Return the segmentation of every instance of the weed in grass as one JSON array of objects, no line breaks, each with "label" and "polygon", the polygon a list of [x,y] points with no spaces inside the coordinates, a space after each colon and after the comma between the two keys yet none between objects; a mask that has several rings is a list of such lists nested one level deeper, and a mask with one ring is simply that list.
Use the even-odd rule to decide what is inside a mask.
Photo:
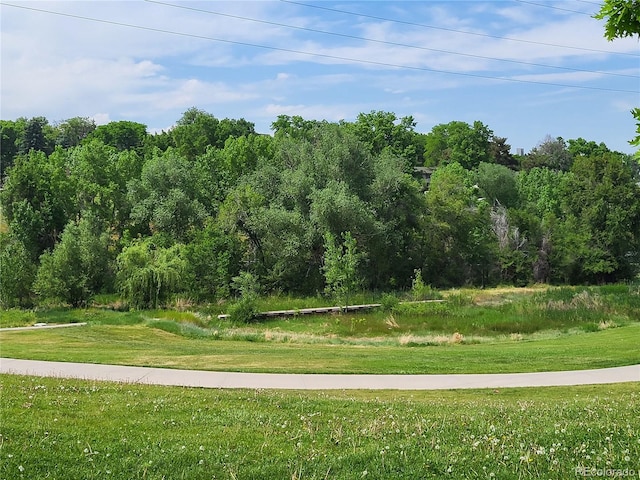
[{"label": "weed in grass", "polygon": [[285,478],[409,478],[574,478],[576,467],[638,470],[640,454],[640,399],[636,384],[562,388],[485,390],[448,392],[329,392],[227,391],[144,386],[3,375],[0,402],[0,478],[116,478],[139,479],[183,478],[197,479],[226,478],[280,479]]},{"label": "weed in grass", "polygon": [[385,318],[384,323],[391,329],[395,329],[399,328],[399,324],[398,324],[394,315],[390,314],[389,316]]}]

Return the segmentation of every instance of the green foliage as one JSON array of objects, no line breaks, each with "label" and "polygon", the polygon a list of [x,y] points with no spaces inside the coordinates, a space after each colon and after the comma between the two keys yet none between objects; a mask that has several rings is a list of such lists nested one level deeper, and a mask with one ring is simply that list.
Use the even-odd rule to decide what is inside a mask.
[{"label": "green foliage", "polygon": [[9,234],[0,234],[0,305],[2,308],[25,307],[31,306],[32,302],[32,297],[31,293],[36,274],[36,266],[31,257],[31,254],[24,244]]},{"label": "green foliage", "polygon": [[128,184],[128,198],[131,205],[131,220],[142,227],[147,227],[151,233],[165,233],[180,241],[185,241],[191,230],[202,225],[206,216],[205,208],[197,199],[195,188],[196,181],[193,170],[186,160],[178,155],[175,150],[169,149],[165,153],[157,155],[145,162],[139,179],[133,179]]},{"label": "green foliage", "polygon": [[560,136],[555,139],[547,135],[523,160],[521,165],[523,169],[527,170],[536,167],[544,167],[558,171],[568,171],[571,167],[573,160],[572,152],[568,149],[567,144]]},{"label": "green foliage", "polygon": [[[360,114],[356,121],[331,123],[281,115],[273,125],[274,136],[256,135],[249,121],[222,119],[195,108],[189,109],[170,131],[149,136],[144,125],[133,122],[112,122],[97,128],[91,119],[76,117],[51,126],[43,116],[1,122],[3,186],[0,196],[3,229],[30,254],[30,262],[37,267],[43,252],[53,255],[67,223],[91,217],[110,241],[106,271],[116,270],[114,258],[124,248],[153,236],[153,243],[164,249],[182,243],[185,266],[180,287],[189,298],[204,302],[233,294],[232,278],[245,269],[257,277],[265,293],[317,295],[326,286],[323,258],[326,231],[338,239],[346,231],[357,241],[361,287],[375,291],[396,291],[410,288],[412,273],[420,268],[428,284],[440,286],[487,285],[503,282],[521,285],[531,282],[606,282],[631,277],[640,267],[636,202],[640,165],[630,157],[588,140],[546,139],[521,161],[519,173],[506,140],[481,123],[452,122],[436,126],[429,135],[417,134],[414,119],[383,111]],[[423,154],[426,162],[437,167],[429,183],[416,180],[414,167]],[[35,296],[28,274],[19,281],[22,298]],[[54,268],[46,254],[43,273]]]},{"label": "green foliage", "polygon": [[454,121],[447,124],[436,125],[431,132],[426,135],[424,156],[425,160],[424,166],[434,166],[458,163],[467,169],[475,168],[479,163],[492,161],[492,148],[490,142],[493,136],[493,132],[481,122],[475,121],[473,126],[461,121]]},{"label": "green foliage", "polygon": [[635,147],[639,147],[639,151],[636,151],[635,158],[638,162],[637,166],[636,171],[640,170],[640,108],[633,108],[631,112],[636,122],[636,135],[633,139],[628,142]]},{"label": "green foliage", "polygon": [[23,123],[19,121],[0,120],[0,181],[3,181],[7,170],[13,165],[18,152],[19,147],[18,142],[22,135]]},{"label": "green foliage", "polygon": [[529,211],[539,219],[542,219],[550,215],[558,216],[560,214],[561,192],[562,181],[564,174],[547,168],[534,168],[528,171],[523,171],[519,172],[516,178],[519,199],[522,207]]},{"label": "green foliage", "polygon": [[193,107],[187,110],[177,122],[175,127],[171,131],[173,141],[180,155],[191,162],[198,156],[204,154],[209,146],[219,149],[223,148],[227,139],[251,135],[255,133],[254,124],[243,119],[237,120],[219,120],[211,114]]},{"label": "green foliage", "polygon": [[21,137],[18,142],[19,154],[27,154],[33,151],[39,151],[48,155],[53,152],[54,147],[53,130],[48,121],[45,117],[34,117],[25,122]]},{"label": "green foliage", "polygon": [[65,228],[61,236],[60,241],[51,252],[45,252],[40,259],[40,264],[34,286],[34,291],[43,299],[49,299],[60,300],[75,307],[87,304],[91,297],[109,283],[110,278],[109,267],[108,237],[91,218],[86,217],[77,222],[70,222]]},{"label": "green foliage", "polygon": [[441,299],[442,297],[440,293],[429,285],[425,284],[420,269],[416,269],[414,272],[414,275],[412,279],[411,290],[411,299],[414,301],[420,301],[437,299]]},{"label": "green foliage", "polygon": [[400,303],[398,297],[391,293],[387,293],[382,296],[380,300],[381,307],[383,311],[388,313],[396,311]]},{"label": "green foliage", "polygon": [[342,302],[345,306],[349,306],[349,298],[361,284],[362,281],[358,269],[360,263],[362,259],[362,254],[357,251],[357,243],[355,238],[347,231],[342,236],[342,240],[337,242],[335,237],[329,232],[325,233],[324,240],[323,272],[325,277],[326,287],[326,292],[334,296],[337,300]]},{"label": "green foliage", "polygon": [[604,0],[599,12],[595,16],[596,19],[605,20],[605,38],[610,41],[619,38],[627,37],[636,35],[640,36],[640,2],[637,0]]},{"label": "green foliage", "polygon": [[480,197],[478,188],[472,184],[471,172],[465,169],[457,162],[437,169],[432,176],[430,188],[426,195],[430,226],[425,239],[429,251],[425,260],[425,266],[422,270],[428,282],[438,286],[463,285],[466,281],[484,286],[490,279],[491,270],[493,266],[496,241],[490,229],[490,205]]},{"label": "green foliage", "polygon": [[475,181],[484,197],[490,205],[494,205],[496,202],[505,207],[509,208],[517,206],[519,201],[516,180],[516,173],[512,170],[502,165],[483,162],[478,165],[475,171]]},{"label": "green foliage", "polygon": [[85,117],[74,117],[56,125],[57,134],[56,143],[64,148],[74,147],[80,145],[84,139],[92,133],[96,128],[95,120]]},{"label": "green foliage", "polygon": [[253,274],[243,270],[240,274],[232,279],[232,287],[239,295],[239,299],[229,307],[229,312],[230,320],[235,323],[250,323],[255,321],[258,317],[259,310],[257,304],[258,297],[261,289],[258,278]]},{"label": "green foliage", "polygon": [[367,114],[361,113],[353,124],[349,125],[361,141],[369,146],[372,153],[379,156],[384,150],[393,155],[404,159],[410,165],[419,165],[423,163],[423,144],[421,137],[415,134],[416,121],[410,116],[398,119],[393,112],[373,111]]},{"label": "green foliage", "polygon": [[117,260],[117,284],[122,295],[129,303],[133,307],[137,308],[156,307],[166,300],[170,294],[176,293],[182,290],[187,265],[185,260],[184,245],[178,244],[168,247],[157,246],[152,237],[146,239],[135,241],[121,252]]},{"label": "green foliage", "polygon": [[114,147],[118,150],[122,151],[127,150],[135,150],[140,152],[144,144],[145,139],[147,135],[147,129],[146,125],[140,123],[129,121],[114,121],[104,125],[99,126],[85,137],[89,140],[96,139],[107,145]]},{"label": "green foliage", "polygon": [[204,229],[195,233],[191,241],[185,246],[185,257],[187,262],[189,275],[188,291],[200,299],[212,299],[228,297],[233,277],[238,275],[242,258],[241,242],[238,236],[233,234],[227,235],[217,225],[207,224]]},{"label": "green foliage", "polygon": [[66,171],[67,153],[59,148],[49,158],[41,151],[32,150],[26,155],[18,157],[7,178],[0,196],[4,215],[13,233],[29,249],[35,261],[46,249],[52,249],[65,226],[78,211],[74,201],[75,188]]},{"label": "green foliage", "polygon": [[252,299],[257,299],[261,289],[258,278],[250,272],[246,271],[241,271],[238,276],[233,277],[232,284],[233,289],[241,298]]},{"label": "green foliage", "polygon": [[572,283],[614,281],[634,278],[637,273],[637,260],[632,253],[640,251],[640,187],[636,182],[629,164],[620,156],[611,153],[600,156],[578,158],[575,162],[570,174],[566,176],[563,185],[562,205],[563,217],[557,238],[557,257],[561,266],[560,273],[564,280]]},{"label": "green foliage", "polygon": [[230,321],[236,323],[251,323],[256,321],[259,312],[257,306],[255,298],[242,297],[230,306],[228,312]]}]

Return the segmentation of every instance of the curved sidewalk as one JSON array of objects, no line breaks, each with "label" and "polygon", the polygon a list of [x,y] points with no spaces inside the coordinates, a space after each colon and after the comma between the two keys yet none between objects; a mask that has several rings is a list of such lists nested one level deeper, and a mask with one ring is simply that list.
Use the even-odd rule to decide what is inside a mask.
[{"label": "curved sidewalk", "polygon": [[290,390],[347,390],[352,389],[375,390],[427,390],[562,386],[632,382],[640,382],[640,365],[580,371],[492,374],[410,375],[313,374],[282,374],[219,372],[108,365],[55,362],[0,358],[0,373],[55,377],[159,385],[210,388],[283,389]]}]

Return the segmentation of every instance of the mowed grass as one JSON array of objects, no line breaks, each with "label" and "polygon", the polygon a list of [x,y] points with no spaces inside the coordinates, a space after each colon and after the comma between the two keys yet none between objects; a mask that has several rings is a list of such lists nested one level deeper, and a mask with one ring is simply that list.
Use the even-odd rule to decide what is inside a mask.
[{"label": "mowed grass", "polygon": [[254,372],[339,373],[498,373],[599,368],[640,363],[640,288],[636,285],[614,285],[598,287],[460,290],[445,292],[446,302],[401,304],[390,310],[268,319],[248,324],[235,324],[219,319],[206,308],[192,311],[163,310],[120,312],[103,308],[11,311],[3,325],[23,319],[23,324],[46,323],[88,322],[86,327],[56,330],[0,332],[0,355],[16,358]]},{"label": "mowed grass", "polygon": [[555,478],[576,478],[576,468],[618,471],[640,470],[640,402],[639,383],[577,387],[431,392],[290,392],[255,390],[213,390],[149,386],[4,375],[0,377],[0,478],[17,479],[55,478],[60,479],[242,479],[469,478],[480,479]]},{"label": "mowed grass", "polygon": [[415,374],[468,373],[499,373],[586,369],[628,365],[640,363],[640,322],[626,326],[598,331],[526,341],[508,341],[492,343],[466,344],[449,343],[436,346],[424,346],[360,344],[314,344],[236,340],[216,340],[212,337],[192,338],[142,324],[129,326],[95,325],[53,330],[0,332],[0,352],[2,356],[14,358],[210,370],[258,372]]}]

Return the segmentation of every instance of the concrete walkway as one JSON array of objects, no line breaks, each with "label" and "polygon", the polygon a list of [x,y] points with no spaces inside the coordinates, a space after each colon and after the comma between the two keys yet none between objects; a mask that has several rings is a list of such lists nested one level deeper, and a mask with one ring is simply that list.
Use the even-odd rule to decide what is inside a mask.
[{"label": "concrete walkway", "polygon": [[58,324],[54,324],[38,323],[32,326],[20,327],[10,327],[0,328],[0,332],[5,331],[24,331],[33,330],[52,329],[74,327],[78,327],[85,326],[88,324],[85,322],[79,322],[81,323]]},{"label": "concrete walkway", "polygon": [[425,390],[559,386],[632,382],[640,382],[640,365],[593,370],[558,372],[499,374],[405,375],[354,375],[316,374],[277,374],[218,372],[123,366],[23,360],[0,358],[0,373],[16,374],[144,384],[210,388],[237,388],[303,390],[347,390],[354,389],[377,390]]}]

